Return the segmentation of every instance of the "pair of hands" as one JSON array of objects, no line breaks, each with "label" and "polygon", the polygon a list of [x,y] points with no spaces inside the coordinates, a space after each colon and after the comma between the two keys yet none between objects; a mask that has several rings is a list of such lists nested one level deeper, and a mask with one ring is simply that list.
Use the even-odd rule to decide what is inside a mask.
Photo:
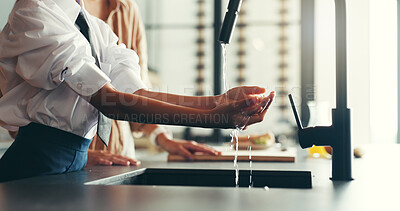
[{"label": "pair of hands", "polygon": [[[273,100],[276,93],[272,92],[267,96],[265,95],[266,89],[254,86],[244,86],[231,89],[225,93],[214,98],[215,107],[211,111],[213,115],[221,115],[219,118],[223,115],[227,115],[229,121],[220,123],[220,127],[229,128],[245,128],[249,125],[260,122],[262,121],[267,111]],[[178,140],[169,139],[164,133],[157,136],[157,142],[159,146],[171,154],[177,154],[182,156],[191,161],[195,152],[201,152],[212,155],[220,155],[221,153],[206,145],[200,144],[194,141]],[[140,165],[140,161],[123,156],[101,151],[89,150],[87,166],[96,165],[122,165],[127,166],[131,165],[135,166]]]},{"label": "pair of hands", "polygon": [[240,128],[244,129],[248,126],[255,123],[261,122],[264,118],[265,115],[275,96],[275,92],[271,92],[267,97],[265,94],[266,90],[263,88],[255,86],[242,86],[231,89],[225,93],[216,97],[215,103],[216,105],[212,112],[215,115],[228,115],[228,123],[226,126],[229,128]]},{"label": "pair of hands", "polygon": [[[233,127],[238,127],[245,128],[249,125],[262,121],[268,109],[272,102],[276,92],[272,92],[267,96],[263,94],[267,91],[265,89],[255,86],[244,86],[233,88],[221,95],[215,97],[215,107],[212,111],[217,114],[227,114],[230,118]],[[180,140],[175,140],[169,139],[167,135],[162,133],[163,134],[158,135],[156,141],[160,147],[171,154],[177,154],[182,156],[189,160],[193,160],[194,153],[199,152],[216,156],[222,153],[209,146],[192,141]]]},{"label": "pair of hands", "polygon": [[[156,140],[159,146],[169,153],[172,154],[176,154],[180,155],[184,157],[188,160],[193,160],[193,156],[195,152],[201,152],[212,155],[219,155],[222,153],[213,149],[213,148],[203,144],[200,144],[194,141],[178,140],[169,139],[168,136],[163,133],[158,135]],[[105,151],[93,150],[88,150],[88,157],[87,166],[102,165],[109,166],[113,165],[130,166],[136,166],[140,165],[140,161],[124,156],[110,153]]]}]

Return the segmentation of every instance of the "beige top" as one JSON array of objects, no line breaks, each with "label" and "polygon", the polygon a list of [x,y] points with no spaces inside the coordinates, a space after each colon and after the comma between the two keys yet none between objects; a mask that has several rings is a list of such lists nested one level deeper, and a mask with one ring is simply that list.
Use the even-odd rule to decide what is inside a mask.
[{"label": "beige top", "polygon": [[[144,24],[143,24],[137,4],[132,0],[118,0],[96,1],[90,1],[85,1],[86,8],[91,14],[101,18],[102,14],[99,14],[103,11],[111,11],[108,15],[103,16],[107,23],[119,38],[119,43],[124,43],[129,48],[134,50],[139,55],[139,64],[141,68],[141,75],[142,79],[149,88],[150,86],[150,82],[148,78],[147,55],[147,48]],[[129,124],[128,122],[112,120],[112,125],[109,145],[107,148],[96,135],[94,138],[89,149],[104,150],[113,153],[120,154],[125,156],[134,157],[134,144],[132,135]],[[101,12],[94,15],[99,7]],[[140,127],[140,124],[132,124],[136,127]],[[103,10],[103,8],[107,8],[108,6],[109,10]],[[103,3],[106,5],[97,5]],[[97,8],[93,8],[96,6],[100,6]]]},{"label": "beige top", "polygon": [[139,64],[141,68],[141,73],[142,79],[148,87],[152,87],[148,78],[148,70],[147,45],[146,41],[145,28],[143,22],[141,18],[139,9],[136,3],[132,0],[109,0],[111,8],[114,8],[110,13],[106,21],[107,23],[119,38],[119,43],[123,43],[129,48],[134,50],[138,55],[140,59]]}]

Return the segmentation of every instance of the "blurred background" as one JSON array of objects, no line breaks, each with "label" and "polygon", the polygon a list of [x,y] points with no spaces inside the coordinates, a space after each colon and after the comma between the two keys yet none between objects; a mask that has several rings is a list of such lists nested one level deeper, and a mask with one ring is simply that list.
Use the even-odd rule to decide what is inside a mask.
[{"label": "blurred background", "polygon": [[[258,85],[277,92],[277,97],[263,122],[249,127],[245,134],[259,134],[268,132],[294,139],[296,135],[294,118],[287,97],[288,92],[293,94],[302,118],[304,125],[329,125],[331,121],[330,111],[335,107],[335,45],[334,0],[244,0],[231,44],[227,46],[227,67],[226,76],[228,88],[243,85]],[[396,143],[398,134],[398,21],[397,0],[350,0],[348,6],[348,98],[352,116],[352,139],[355,146],[367,143]],[[227,0],[137,0],[145,25],[147,37],[150,75],[154,90],[187,95],[214,95],[217,85],[222,86],[222,82],[214,77],[215,69],[222,70],[221,47],[215,41],[214,35],[218,29],[215,24],[216,20],[222,20],[227,4]],[[213,129],[205,129],[178,127],[170,127],[176,137],[197,138],[201,141],[213,142],[229,139],[230,130],[220,130],[220,138],[215,138]],[[15,1],[11,0],[2,0],[0,4],[0,29],[6,24],[8,15]],[[1,129],[0,139],[3,143],[11,140],[5,130]]]}]

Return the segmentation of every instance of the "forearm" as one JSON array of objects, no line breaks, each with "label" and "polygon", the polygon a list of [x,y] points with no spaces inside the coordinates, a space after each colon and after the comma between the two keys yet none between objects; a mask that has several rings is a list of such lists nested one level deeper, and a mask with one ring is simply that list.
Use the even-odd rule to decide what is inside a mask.
[{"label": "forearm", "polygon": [[157,92],[140,89],[142,90],[138,90],[135,94],[161,101],[176,105],[193,108],[202,109],[211,109],[215,107],[216,105],[216,97],[214,96],[186,96],[173,94]]},{"label": "forearm", "polygon": [[[211,112],[211,110],[205,109],[200,109],[177,105],[142,96],[135,94],[129,94],[116,91],[115,89],[106,87],[101,89],[96,95],[92,97],[91,103],[104,114],[113,119],[144,123],[153,124],[160,124],[177,125],[190,126],[205,127],[209,128],[213,127],[222,128],[226,127],[226,121],[220,121],[229,118],[227,117],[222,117]],[[219,121],[214,121],[217,117]]]},{"label": "forearm", "polygon": [[142,123],[153,124],[181,125],[186,126],[209,127],[222,127],[214,123],[212,113],[208,110],[204,110],[182,106],[172,104],[133,94],[119,93],[120,97],[136,103],[128,104],[116,103],[115,109],[109,109],[106,115],[114,119],[130,121]]}]

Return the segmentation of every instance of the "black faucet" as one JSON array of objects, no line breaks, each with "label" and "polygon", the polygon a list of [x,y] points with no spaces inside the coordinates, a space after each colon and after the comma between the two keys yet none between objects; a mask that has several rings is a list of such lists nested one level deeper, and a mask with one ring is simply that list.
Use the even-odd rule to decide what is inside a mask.
[{"label": "black faucet", "polygon": [[298,128],[298,137],[301,148],[305,148],[312,147],[313,145],[320,146],[332,146],[332,180],[342,180],[347,181],[352,180],[352,153],[351,138],[350,115],[350,110],[347,106],[347,75],[346,44],[346,0],[335,0],[336,30],[336,109],[332,109],[332,126],[320,126],[303,128],[297,113],[293,99],[290,94],[289,97],[295,117]]},{"label": "black faucet", "polygon": [[230,0],[228,4],[227,11],[220,31],[219,38],[218,40],[223,44],[229,44],[231,40],[232,35],[237,21],[239,11],[242,4],[242,0]]},{"label": "black faucet", "polygon": [[[332,180],[352,180],[352,153],[350,129],[350,110],[347,106],[347,60],[346,21],[346,0],[335,0],[336,35],[336,109],[332,109],[332,125],[326,127],[320,126],[303,128],[296,110],[293,99],[290,94],[289,96],[298,127],[298,134],[299,142],[302,148],[312,147],[313,145],[320,146],[332,146]],[[229,44],[238,16],[242,2],[242,0],[230,0],[223,24],[220,32],[219,41],[224,44]]]}]

